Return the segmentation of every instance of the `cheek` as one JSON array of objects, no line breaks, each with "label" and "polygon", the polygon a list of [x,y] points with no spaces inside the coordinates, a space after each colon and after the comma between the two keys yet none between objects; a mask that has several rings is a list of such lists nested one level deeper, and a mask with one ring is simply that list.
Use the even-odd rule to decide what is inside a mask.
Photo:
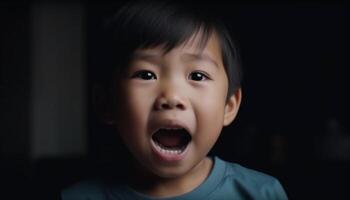
[{"label": "cheek", "polygon": [[212,145],[220,134],[221,130],[223,126],[224,117],[225,95],[218,92],[218,90],[213,91],[208,91],[205,96],[197,100],[195,109],[198,126],[198,131],[203,139],[201,139],[202,142],[208,144]]},{"label": "cheek", "polygon": [[219,134],[221,129],[223,125],[224,115],[224,100],[220,98],[214,98],[213,96],[209,95],[207,97],[201,98],[199,102],[195,105],[197,105],[195,109],[198,126],[198,128],[202,128],[203,129],[210,134],[215,134],[213,135]]},{"label": "cheek", "polygon": [[202,102],[202,106],[203,106],[199,114],[198,118],[199,123],[201,123],[207,130],[211,130],[211,132],[215,132],[219,129],[221,130],[222,125],[223,127],[224,113],[224,107],[220,105],[223,104],[213,98],[209,99],[211,100],[208,99]]},{"label": "cheek", "polygon": [[210,120],[219,121],[223,122],[225,103],[227,90],[224,84],[220,83],[222,84],[217,84],[212,87],[208,87],[205,92],[203,92],[198,101],[196,104],[200,106],[199,111],[203,112],[204,113],[200,115],[205,115],[202,117],[205,117]]},{"label": "cheek", "polygon": [[120,129],[121,134],[128,133],[128,135],[138,135],[141,130],[145,130],[148,117],[149,104],[150,100],[147,95],[143,95],[142,91],[137,91],[129,89],[130,90],[124,90],[121,94],[120,104],[119,104],[118,125]]},{"label": "cheek", "polygon": [[121,92],[122,98],[120,99],[121,101],[119,108],[120,111],[118,115],[118,123],[117,121],[118,132],[124,143],[132,153],[134,155],[142,155],[142,152],[145,152],[147,141],[147,137],[145,137],[147,133],[147,127],[148,113],[149,107],[145,104],[149,104],[149,100],[147,96],[140,92],[132,90],[126,90]]}]

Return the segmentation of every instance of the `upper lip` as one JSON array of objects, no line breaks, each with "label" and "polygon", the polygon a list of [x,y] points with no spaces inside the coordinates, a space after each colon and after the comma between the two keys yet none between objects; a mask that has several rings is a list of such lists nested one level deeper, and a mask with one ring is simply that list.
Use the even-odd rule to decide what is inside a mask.
[{"label": "upper lip", "polygon": [[185,129],[191,136],[191,132],[189,127],[184,123],[178,120],[170,119],[164,119],[166,120],[162,120],[154,127],[156,127],[152,133],[153,134],[159,130],[162,129]]}]

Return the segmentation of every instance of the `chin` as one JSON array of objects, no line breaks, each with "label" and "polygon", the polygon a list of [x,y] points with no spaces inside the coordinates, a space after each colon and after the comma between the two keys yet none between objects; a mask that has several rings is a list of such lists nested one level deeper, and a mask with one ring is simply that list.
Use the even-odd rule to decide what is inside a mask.
[{"label": "chin", "polygon": [[185,166],[170,166],[166,167],[160,167],[154,168],[151,170],[153,174],[160,178],[167,178],[165,179],[173,178],[177,178],[182,176],[189,172],[191,168],[187,169],[187,167]]}]

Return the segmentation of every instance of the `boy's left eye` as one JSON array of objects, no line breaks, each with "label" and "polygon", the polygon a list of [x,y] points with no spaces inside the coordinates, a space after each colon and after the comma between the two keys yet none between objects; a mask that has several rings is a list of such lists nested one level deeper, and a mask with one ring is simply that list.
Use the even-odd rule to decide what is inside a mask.
[{"label": "boy's left eye", "polygon": [[198,71],[194,71],[196,72],[191,72],[188,78],[191,80],[196,81],[201,81],[210,79],[208,75],[206,73]]}]

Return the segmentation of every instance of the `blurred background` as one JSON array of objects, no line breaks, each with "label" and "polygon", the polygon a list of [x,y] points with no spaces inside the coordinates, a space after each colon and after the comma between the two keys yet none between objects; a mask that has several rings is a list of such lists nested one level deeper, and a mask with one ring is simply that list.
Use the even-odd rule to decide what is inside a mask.
[{"label": "blurred background", "polygon": [[[349,80],[349,59],[344,59],[348,52],[348,38],[349,8],[340,3],[297,2],[288,4],[274,3],[246,3],[213,5],[213,11],[221,14],[227,22],[234,33],[241,51],[244,72],[243,89],[243,102],[237,120],[229,127],[225,128],[217,144],[212,152],[222,158],[273,175],[279,179],[291,199],[349,199],[347,183],[350,177]],[[17,199],[33,195],[37,198],[51,199],[63,188],[88,176],[100,163],[113,157],[115,149],[111,129],[98,122],[91,101],[94,74],[98,68],[98,49],[94,48],[98,45],[97,28],[103,18],[115,9],[104,4],[79,1],[70,3],[55,1],[48,3],[22,1],[0,2],[0,182],[2,186],[0,192],[1,199]],[[116,1],[116,8],[123,1]]]}]

